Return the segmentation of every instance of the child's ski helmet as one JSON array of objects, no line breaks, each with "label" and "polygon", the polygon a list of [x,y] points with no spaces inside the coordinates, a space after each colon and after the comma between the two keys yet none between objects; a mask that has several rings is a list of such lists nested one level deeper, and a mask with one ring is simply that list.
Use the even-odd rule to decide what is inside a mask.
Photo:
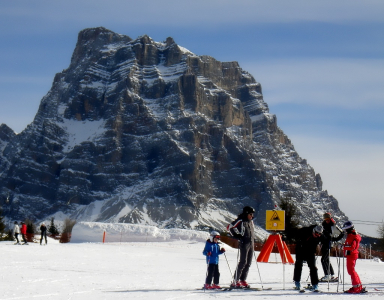
[{"label": "child's ski helmet", "polygon": [[210,234],[210,240],[212,243],[214,238],[220,239],[220,233],[217,231],[212,231]]}]

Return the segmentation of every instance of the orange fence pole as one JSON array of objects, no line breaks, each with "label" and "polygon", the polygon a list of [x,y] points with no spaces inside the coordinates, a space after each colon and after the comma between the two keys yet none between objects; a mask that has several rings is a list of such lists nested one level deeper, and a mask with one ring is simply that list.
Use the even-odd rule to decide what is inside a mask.
[{"label": "orange fence pole", "polygon": [[104,230],[103,237],[103,243],[105,243],[105,239],[106,233]]}]

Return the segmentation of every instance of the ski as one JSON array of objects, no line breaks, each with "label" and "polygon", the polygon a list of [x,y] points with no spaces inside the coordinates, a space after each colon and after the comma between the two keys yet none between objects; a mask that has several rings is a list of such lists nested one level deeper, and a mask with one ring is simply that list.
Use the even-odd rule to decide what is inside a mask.
[{"label": "ski", "polygon": [[[351,294],[363,294],[368,292],[364,286],[361,291],[359,292],[361,293],[350,293]],[[349,292],[348,291],[344,291],[344,293],[349,293]]]},{"label": "ski", "polygon": [[223,291],[224,289],[225,288],[215,289],[205,289],[203,286],[202,288],[198,288],[195,290],[209,291]]},{"label": "ski", "polygon": [[[334,278],[330,280],[329,281],[330,283],[337,282],[339,281],[337,276],[336,278]],[[329,280],[319,280],[319,282],[324,283],[328,283],[328,281]]]},{"label": "ski", "polygon": [[261,288],[253,288],[251,287],[247,288],[245,287],[241,288],[231,287],[227,287],[222,290],[224,291],[241,291],[239,290],[244,291],[258,291],[267,290],[271,290],[272,288],[263,289]]}]

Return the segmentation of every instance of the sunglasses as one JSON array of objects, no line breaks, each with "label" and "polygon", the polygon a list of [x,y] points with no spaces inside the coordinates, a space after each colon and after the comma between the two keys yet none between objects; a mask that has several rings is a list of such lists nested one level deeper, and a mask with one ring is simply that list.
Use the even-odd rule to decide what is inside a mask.
[{"label": "sunglasses", "polygon": [[220,239],[220,236],[216,235],[218,236],[214,236],[213,238]]}]

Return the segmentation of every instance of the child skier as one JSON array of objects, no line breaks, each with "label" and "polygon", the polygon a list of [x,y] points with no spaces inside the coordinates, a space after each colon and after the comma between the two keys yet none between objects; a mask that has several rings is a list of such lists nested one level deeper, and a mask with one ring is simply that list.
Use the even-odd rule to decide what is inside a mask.
[{"label": "child skier", "polygon": [[361,236],[356,232],[353,224],[350,220],[344,223],[344,224],[342,229],[346,231],[347,235],[344,245],[344,255],[346,258],[346,263],[348,274],[351,276],[352,286],[348,291],[345,291],[345,293],[350,293],[354,294],[363,293],[367,291],[363,288],[359,277],[355,269],[356,261],[358,257],[359,253],[358,248],[359,250],[359,245],[361,240]]},{"label": "child skier", "polygon": [[[206,255],[207,267],[207,274],[204,289],[220,289],[219,282],[220,273],[219,272],[219,255],[225,252],[225,249],[220,247],[218,243],[220,236],[219,232],[215,231],[212,231],[209,238],[206,242],[203,254]],[[211,286],[212,278],[214,283]]]}]

